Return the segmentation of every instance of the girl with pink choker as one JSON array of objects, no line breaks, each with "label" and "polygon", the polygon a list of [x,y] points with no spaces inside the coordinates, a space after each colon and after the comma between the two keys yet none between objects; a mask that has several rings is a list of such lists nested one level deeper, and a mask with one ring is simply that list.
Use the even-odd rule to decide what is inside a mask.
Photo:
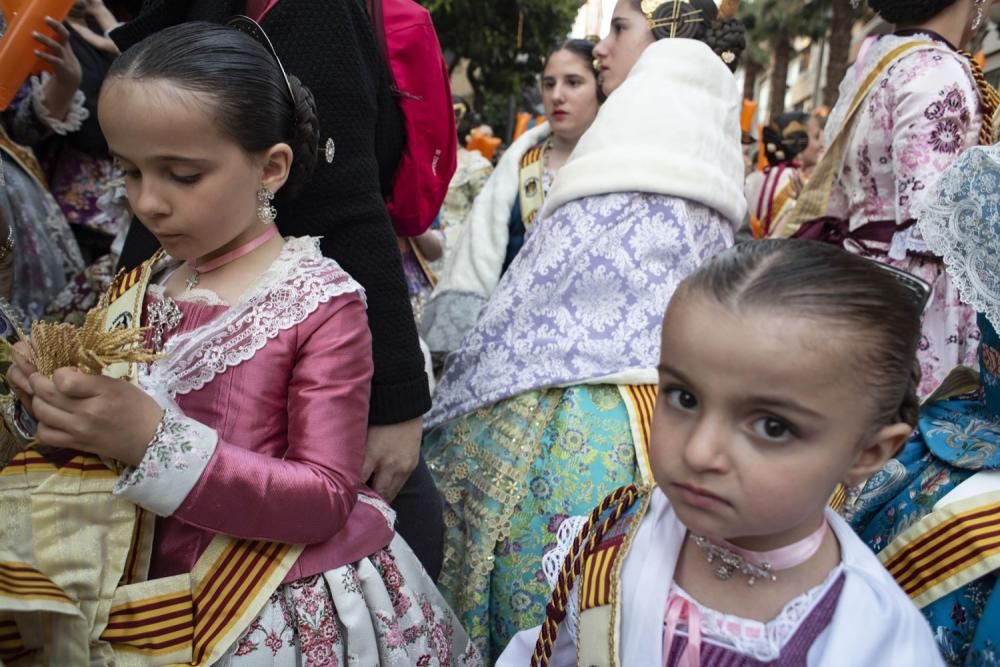
[{"label": "girl with pink choker", "polygon": [[[929,294],[929,285],[898,271],[817,242],[767,240],[739,246],[714,257],[680,284],[667,309],[662,330],[658,394],[653,418],[650,456],[656,485],[618,489],[587,517],[571,517],[560,526],[559,547],[543,557],[543,569],[555,586],[543,626],[517,634],[497,665],[628,665],[632,667],[691,667],[699,665],[943,665],[926,621],[875,557],[827,503],[837,486],[854,487],[876,472],[903,445],[917,417],[915,365],[921,314]],[[880,315],[889,307],[899,316],[889,323]],[[729,333],[743,332],[737,344]]]},{"label": "girl with pink choker", "polygon": [[[109,70],[98,105],[102,129],[123,171],[130,206],[164,248],[137,270],[118,277],[106,296],[105,328],[145,326],[145,345],[161,355],[157,360],[92,376],[64,367],[45,377],[34,366],[31,347],[19,342],[7,380],[21,403],[7,427],[45,447],[29,447],[3,471],[49,470],[53,450],[74,456],[50,478],[84,468],[92,487],[60,497],[61,515],[79,553],[72,565],[60,565],[60,552],[45,551],[34,489],[30,508],[11,518],[11,530],[0,535],[0,562],[23,561],[8,577],[32,577],[30,585],[77,604],[85,620],[58,638],[25,630],[44,609],[16,605],[0,594],[0,616],[26,653],[47,653],[47,664],[221,664],[239,666],[306,664],[480,664],[475,649],[407,544],[395,533],[394,513],[384,499],[365,485],[363,473],[373,365],[364,291],[336,262],[321,255],[318,238],[283,238],[274,226],[276,216],[294,214],[272,202],[279,189],[290,198],[309,177],[319,151],[313,94],[283,68],[259,25],[241,16],[229,26],[192,22],[165,29],[126,51]],[[112,586],[80,594],[83,576],[67,581],[67,571],[86,567]],[[93,506],[109,508],[95,517]]]}]

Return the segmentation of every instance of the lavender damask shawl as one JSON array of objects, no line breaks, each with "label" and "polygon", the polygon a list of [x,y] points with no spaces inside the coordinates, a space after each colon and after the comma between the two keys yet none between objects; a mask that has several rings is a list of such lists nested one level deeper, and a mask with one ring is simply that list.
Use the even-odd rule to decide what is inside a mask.
[{"label": "lavender damask shawl", "polygon": [[580,198],[562,206],[537,225],[482,312],[479,321],[449,360],[443,377],[434,395],[434,406],[424,422],[429,429],[484,406],[532,389],[583,383],[630,372],[653,372],[658,363],[661,320],[669,299],[680,282],[707,258],[733,245],[732,225],[715,211],[703,205],[675,197],[640,193],[618,193]]}]

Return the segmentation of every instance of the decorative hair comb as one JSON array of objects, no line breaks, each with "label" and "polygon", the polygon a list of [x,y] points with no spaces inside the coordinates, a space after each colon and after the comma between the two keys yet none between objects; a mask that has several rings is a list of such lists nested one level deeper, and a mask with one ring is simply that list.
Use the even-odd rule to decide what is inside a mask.
[{"label": "decorative hair comb", "polygon": [[288,76],[269,38],[261,26],[250,17],[243,15],[236,15],[229,19],[226,24],[228,26],[243,32],[265,47],[274,59],[282,75],[291,98],[293,105],[297,102]]},{"label": "decorative hair comb", "polygon": [[[674,38],[681,25],[700,23],[705,19],[702,11],[682,0],[642,0],[641,8],[646,17],[647,21],[651,30],[655,30],[659,28],[669,28],[669,37]],[[674,1],[670,16],[657,19],[653,17],[654,12],[662,5],[670,1]]]},{"label": "decorative hair comb", "polygon": [[887,272],[898,282],[912,292],[916,302],[919,306],[921,313],[924,311],[932,293],[932,289],[931,285],[923,280],[916,277],[909,273],[883,263],[872,260],[868,260],[873,262],[882,270]]}]

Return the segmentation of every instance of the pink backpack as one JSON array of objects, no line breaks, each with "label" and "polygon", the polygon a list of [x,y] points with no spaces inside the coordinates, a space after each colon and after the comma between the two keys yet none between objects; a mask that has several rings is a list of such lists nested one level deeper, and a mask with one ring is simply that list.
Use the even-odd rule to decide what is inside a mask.
[{"label": "pink backpack", "polygon": [[387,204],[396,232],[401,236],[416,236],[427,230],[439,212],[457,165],[457,140],[449,73],[429,12],[412,0],[382,0],[382,15],[388,61],[395,84],[396,100],[403,117],[406,133],[406,145]]},{"label": "pink backpack", "polygon": [[[382,18],[388,62],[395,84],[395,98],[403,117],[406,134],[406,144],[387,205],[396,233],[401,236],[418,236],[428,229],[439,212],[457,165],[457,138],[449,74],[429,12],[412,0],[381,0]],[[279,0],[248,0],[246,10],[250,16],[260,22]]]}]

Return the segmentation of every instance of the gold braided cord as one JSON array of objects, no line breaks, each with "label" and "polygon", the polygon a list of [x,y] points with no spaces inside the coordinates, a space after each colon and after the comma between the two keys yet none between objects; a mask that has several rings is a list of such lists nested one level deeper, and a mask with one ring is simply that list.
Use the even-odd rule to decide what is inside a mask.
[{"label": "gold braided cord", "polygon": [[992,145],[994,138],[994,124],[997,111],[1000,107],[1000,93],[988,82],[982,69],[971,53],[964,51],[959,52],[968,60],[976,84],[982,107],[982,125],[979,135],[979,145]]},{"label": "gold braided cord", "polygon": [[57,324],[38,322],[32,328],[30,344],[35,365],[44,376],[51,377],[57,368],[74,367],[87,374],[100,374],[106,367],[119,363],[138,363],[154,361],[159,356],[142,348],[145,329],[139,328],[104,330],[107,308],[95,308],[88,312],[83,326],[78,328],[72,324],[64,323]]},{"label": "gold braided cord", "polygon": [[[574,583],[581,572],[585,555],[594,549],[608,531],[635,502],[640,497],[640,490],[635,484],[618,489],[603,500],[592,512],[573,541],[562,567],[550,600],[546,608],[546,618],[542,625],[530,663],[531,667],[547,667],[556,640],[559,624],[565,619],[567,602]],[[591,532],[603,514],[613,508],[612,513]]]}]

